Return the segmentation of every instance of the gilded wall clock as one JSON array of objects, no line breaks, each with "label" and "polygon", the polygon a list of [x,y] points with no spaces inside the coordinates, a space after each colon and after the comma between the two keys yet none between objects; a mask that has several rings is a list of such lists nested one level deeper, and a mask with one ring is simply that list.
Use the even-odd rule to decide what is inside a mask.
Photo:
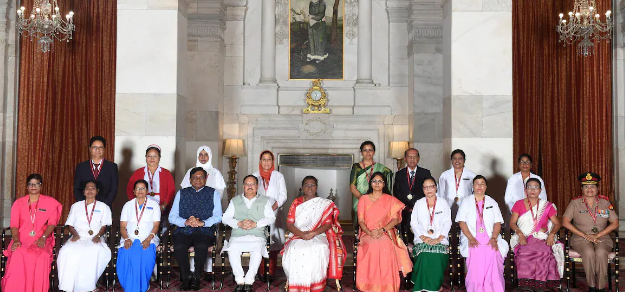
[{"label": "gilded wall clock", "polygon": [[302,110],[304,114],[311,113],[329,113],[329,109],[324,107],[327,105],[327,96],[325,90],[321,86],[321,79],[317,79],[312,81],[312,85],[306,94],[306,102],[308,105],[308,107]]}]

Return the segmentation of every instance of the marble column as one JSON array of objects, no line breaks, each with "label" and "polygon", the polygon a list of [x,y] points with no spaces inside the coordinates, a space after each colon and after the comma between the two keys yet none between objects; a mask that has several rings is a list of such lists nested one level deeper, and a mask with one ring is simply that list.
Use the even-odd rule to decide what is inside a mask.
[{"label": "marble column", "polygon": [[356,84],[361,85],[373,85],[372,72],[372,27],[373,23],[372,18],[372,0],[360,0],[358,3],[358,28],[357,51],[358,67]]},{"label": "marble column", "polygon": [[459,148],[466,152],[466,166],[474,172],[486,176],[489,180],[489,194],[496,194],[495,199],[500,200],[504,194],[507,180],[514,170],[512,113],[512,15],[511,0],[492,1],[488,0],[460,1],[446,0],[443,5],[443,74],[444,78],[443,103],[443,146],[448,168],[450,167],[449,154],[453,150]]},{"label": "marble column", "polygon": [[[180,181],[186,170],[184,162],[185,152],[185,127],[187,87],[187,13],[189,2],[185,0],[138,0],[136,1],[119,1],[117,5],[118,20],[117,45],[115,129],[116,133],[115,150],[115,161],[120,167],[120,190],[124,189],[128,178],[135,169],[145,165],[145,148],[151,144],[157,144],[163,149],[160,165],[173,171],[176,183]],[[115,206],[120,207],[128,198],[120,193]]]},{"label": "marble column", "polygon": [[[625,0],[620,0],[612,12],[615,13],[614,42],[615,56],[613,82],[613,109],[614,157],[614,168],[615,172],[614,176],[615,182],[615,199],[619,210],[619,214],[625,214],[625,198],[620,198],[625,195],[625,100],[625,28],[622,26],[625,21]],[[620,215],[619,219],[621,223],[619,229],[621,236],[625,235],[625,216]]]},{"label": "marble column", "polygon": [[261,48],[261,73],[260,84],[276,84],[276,55],[275,32],[275,6],[276,8],[275,0],[262,0],[262,22],[261,27],[262,31]]}]

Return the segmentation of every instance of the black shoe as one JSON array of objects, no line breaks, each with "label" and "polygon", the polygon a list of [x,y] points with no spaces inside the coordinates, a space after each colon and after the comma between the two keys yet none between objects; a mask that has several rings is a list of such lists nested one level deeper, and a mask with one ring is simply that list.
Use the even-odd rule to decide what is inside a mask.
[{"label": "black shoe", "polygon": [[213,281],[215,277],[214,273],[206,273],[204,277],[204,280],[208,282],[209,282]]},{"label": "black shoe", "polygon": [[243,292],[251,292],[252,290],[252,285],[249,285],[248,284],[244,285],[244,287]]},{"label": "black shoe", "polygon": [[243,292],[244,285],[239,285],[237,284],[234,291],[237,292]]},{"label": "black shoe", "polygon": [[194,277],[193,277],[191,282],[190,289],[196,291],[200,290],[200,280],[198,278]]},{"label": "black shoe", "polygon": [[183,280],[182,283],[179,288],[181,292],[182,291],[188,291],[190,290],[191,282],[191,277],[188,278]]},{"label": "black shoe", "polygon": [[605,289],[598,289],[595,291],[600,292],[604,292],[607,290]]},{"label": "black shoe", "polygon": [[597,289],[594,287],[589,287],[588,290],[588,292],[597,292]]}]

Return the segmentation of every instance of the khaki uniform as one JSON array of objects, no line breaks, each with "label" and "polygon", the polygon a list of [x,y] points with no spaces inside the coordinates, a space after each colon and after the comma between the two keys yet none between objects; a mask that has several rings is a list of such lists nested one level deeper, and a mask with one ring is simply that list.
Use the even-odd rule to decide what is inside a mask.
[{"label": "khaki uniform", "polygon": [[[608,255],[612,250],[613,246],[613,242],[609,235],[605,235],[600,238],[601,242],[594,244],[577,235],[573,234],[571,240],[571,247],[581,255],[588,285],[590,287],[595,287],[602,290],[606,287],[607,279]],[[582,197],[575,198],[569,204],[563,216],[572,220],[572,224],[583,233],[588,234],[595,234],[591,231],[595,225],[600,232],[612,222],[618,218],[611,204],[607,198],[599,195],[595,204],[587,208]],[[588,212],[588,208],[594,215],[597,202],[598,204],[598,209],[595,223]]]}]

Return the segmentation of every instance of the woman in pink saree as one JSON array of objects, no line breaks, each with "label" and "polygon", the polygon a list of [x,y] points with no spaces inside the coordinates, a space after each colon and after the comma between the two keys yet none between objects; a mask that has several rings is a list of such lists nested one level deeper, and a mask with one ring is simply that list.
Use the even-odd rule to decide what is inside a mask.
[{"label": "woman in pink saree", "polygon": [[[529,178],[526,183],[526,190],[527,198],[518,201],[513,205],[510,227],[516,234],[511,237],[510,244],[515,254],[515,261],[520,290],[554,290],[559,288],[560,280],[563,270],[563,244],[555,242],[555,235],[561,226],[557,216],[557,211],[551,202],[539,199],[542,187],[540,181],[536,178]],[[554,225],[549,229],[549,221]]]},{"label": "woman in pink saree", "polygon": [[62,205],[53,198],[41,194],[42,178],[40,174],[30,174],[27,180],[28,195],[22,197],[16,200],[11,209],[10,229],[13,238],[4,253],[8,258],[6,266],[6,272],[1,282],[2,291],[39,292],[48,291],[50,286],[49,280],[54,244],[54,229],[61,215]]},{"label": "woman in pink saree", "polygon": [[400,285],[400,271],[405,276],[412,271],[412,264],[406,247],[397,234],[395,228],[401,221],[401,213],[405,205],[389,194],[385,175],[381,172],[376,172],[371,177],[369,190],[366,195],[361,197],[358,203],[357,211],[360,230],[359,235],[360,239],[357,256],[356,286],[360,291],[373,292],[399,291]]}]

